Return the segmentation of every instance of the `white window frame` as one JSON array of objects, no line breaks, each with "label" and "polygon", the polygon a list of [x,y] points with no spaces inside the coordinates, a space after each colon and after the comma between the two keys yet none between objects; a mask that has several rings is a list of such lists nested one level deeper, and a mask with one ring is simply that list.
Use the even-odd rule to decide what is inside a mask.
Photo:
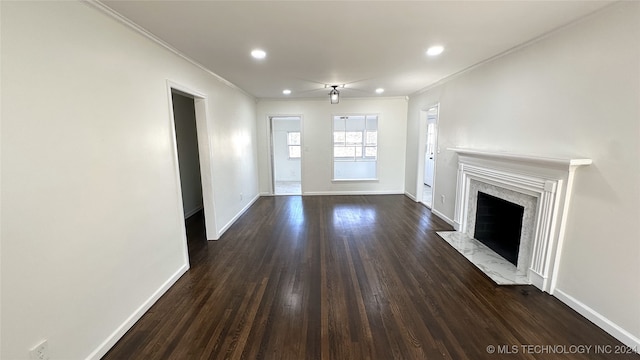
[{"label": "white window frame", "polygon": [[[302,150],[301,143],[301,132],[299,131],[287,131],[287,141],[288,159],[291,160],[297,160],[301,159]],[[290,141],[290,134],[293,133],[297,133],[300,139],[299,144],[291,144]],[[299,148],[299,156],[291,156],[291,147],[295,147]]]},{"label": "white window frame", "polygon": [[[375,113],[359,113],[355,114],[341,114],[332,116],[332,128],[331,137],[332,155],[331,159],[332,169],[332,181],[338,182],[347,181],[378,181],[378,172],[377,168],[379,145],[379,127],[380,115]],[[335,125],[336,118],[347,118],[351,117],[364,117],[365,119],[363,128],[359,130],[347,131],[347,126],[345,123],[344,147],[349,147],[350,144],[347,141],[347,132],[361,133],[361,142],[351,144],[351,146],[359,147],[361,151],[354,150],[354,155],[347,157],[340,157],[336,158],[335,153],[336,144],[335,137],[336,132]],[[347,178],[336,178],[335,169],[336,162],[376,162],[376,167],[374,176],[370,178],[355,179]],[[375,116],[375,144],[367,143],[367,133],[373,131],[367,128],[367,118]],[[367,148],[375,148],[375,156],[366,156]]]}]

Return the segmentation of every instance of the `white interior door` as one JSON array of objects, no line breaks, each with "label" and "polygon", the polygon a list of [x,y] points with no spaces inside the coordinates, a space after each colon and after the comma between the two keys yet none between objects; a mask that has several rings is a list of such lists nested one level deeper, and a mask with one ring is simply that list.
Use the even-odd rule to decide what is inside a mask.
[{"label": "white interior door", "polygon": [[434,170],[435,162],[434,163],[435,149],[435,133],[436,119],[437,114],[428,114],[427,121],[427,138],[425,154],[425,163],[424,184],[433,187]]},{"label": "white interior door", "polygon": [[433,207],[433,199],[435,195],[436,160],[437,154],[437,126],[439,111],[439,105],[436,104],[425,110],[421,110],[420,114],[419,151],[418,155],[417,186],[416,200],[421,202],[429,208]]},{"label": "white interior door", "polygon": [[425,167],[424,180],[424,184],[428,186],[433,186],[433,177],[434,163],[433,154],[429,154],[427,151],[425,154]]}]

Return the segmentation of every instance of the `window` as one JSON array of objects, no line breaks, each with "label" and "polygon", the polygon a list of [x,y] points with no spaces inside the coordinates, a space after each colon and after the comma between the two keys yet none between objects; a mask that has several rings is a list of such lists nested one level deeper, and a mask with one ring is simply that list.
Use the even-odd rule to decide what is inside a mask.
[{"label": "window", "polygon": [[301,149],[300,132],[287,132],[287,142],[289,158],[292,159],[297,159],[301,158]]},{"label": "window", "polygon": [[376,179],[377,158],[378,146],[378,132],[377,127],[378,119],[377,115],[355,115],[351,116],[335,116],[333,120],[333,137],[334,171],[334,180],[369,180]]}]

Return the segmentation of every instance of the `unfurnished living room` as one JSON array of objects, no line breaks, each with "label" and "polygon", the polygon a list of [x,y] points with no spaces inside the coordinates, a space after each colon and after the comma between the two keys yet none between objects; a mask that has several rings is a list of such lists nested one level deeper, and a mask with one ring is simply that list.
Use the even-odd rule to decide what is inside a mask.
[{"label": "unfurnished living room", "polygon": [[95,0],[1,1],[0,6],[1,135],[0,282],[0,359],[42,359],[640,359],[640,15],[640,1],[124,1]]}]

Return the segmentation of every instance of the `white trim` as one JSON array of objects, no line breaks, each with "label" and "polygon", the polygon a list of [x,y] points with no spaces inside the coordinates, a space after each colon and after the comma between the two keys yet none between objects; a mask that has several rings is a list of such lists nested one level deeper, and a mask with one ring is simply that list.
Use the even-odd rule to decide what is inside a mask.
[{"label": "white trim", "polygon": [[240,92],[256,101],[257,100],[254,96],[222,77],[167,43],[139,25],[129,19],[106,5],[99,0],[83,0],[83,2],[90,5],[101,12],[107,15],[152,41],[161,46],[212,76],[225,85]]},{"label": "white trim", "polygon": [[418,202],[417,198],[413,195],[406,191],[405,190],[404,195],[408,197],[415,202]]},{"label": "white trim", "polygon": [[457,230],[456,225],[453,220],[444,215],[443,213],[439,211],[434,208],[431,209],[432,214],[436,215],[438,217],[446,222]]},{"label": "white trim", "polygon": [[472,180],[531,196],[536,198],[535,218],[532,230],[533,234],[530,259],[526,258],[518,266],[519,271],[526,271],[528,280],[543,291],[553,293],[564,233],[564,226],[568,213],[571,184],[576,167],[592,164],[591,159],[553,158],[458,148],[449,148],[458,154],[458,170],[454,221],[458,230],[471,236],[468,232],[474,229],[469,229],[468,214],[469,205],[473,189]]},{"label": "white trim", "polygon": [[[267,128],[266,126],[267,134],[267,140],[269,161],[269,165],[268,169],[269,175],[269,182],[270,194],[275,194],[275,167],[274,152],[273,129],[273,116],[267,114]],[[302,177],[302,167],[301,169],[301,179]],[[301,168],[302,166],[302,160],[301,162]]]},{"label": "white trim", "polygon": [[[213,151],[207,118],[208,110],[208,100],[206,94],[168,79],[166,81],[167,86],[169,109],[174,157],[176,176],[178,186],[179,208],[179,212],[182,217],[180,220],[184,228],[185,215],[183,207],[177,148],[177,138],[175,132],[175,121],[173,109],[173,100],[172,93],[174,91],[193,98],[198,146],[200,172],[201,178],[202,196],[204,211],[206,238],[211,239],[215,238],[217,228],[215,204],[215,194],[213,180]],[[188,255],[185,235],[184,241],[185,247],[185,255],[188,263]],[[184,232],[186,235],[186,228]]]},{"label": "white trim", "polygon": [[184,218],[185,216],[185,220],[193,215],[204,208],[204,206],[202,205],[199,206],[185,213]]},{"label": "white trim", "polygon": [[173,96],[171,84],[167,80],[168,103],[169,107],[169,131],[171,135],[172,155],[172,161],[174,165],[174,176],[177,186],[176,190],[177,202],[177,214],[178,226],[180,229],[180,239],[183,246],[183,256],[185,263],[189,263],[188,249],[186,232],[184,204],[182,194],[182,186],[180,177],[178,149],[177,144],[177,137],[173,103]]},{"label": "white trim", "polygon": [[400,190],[394,191],[371,191],[365,190],[363,191],[325,191],[307,192],[303,192],[302,196],[303,195],[313,196],[330,195],[405,195],[404,191]]},{"label": "white trim", "polygon": [[535,286],[540,289],[542,289],[548,281],[547,277],[543,276],[533,269],[530,268],[528,271],[528,280]]},{"label": "white trim", "polygon": [[497,60],[510,54],[530,46],[568,28],[589,18],[612,6],[619,2],[614,2],[604,6],[565,24],[559,26],[531,39],[515,46],[502,52],[480,61],[457,72],[446,76],[413,93],[408,96],[408,98],[422,94],[434,88],[447,83],[479,67]]},{"label": "white trim", "polygon": [[573,166],[591,165],[593,160],[585,158],[567,158],[547,157],[523,154],[517,154],[502,152],[497,152],[464,148],[449,148],[448,150],[454,151],[460,155],[465,155],[498,160],[516,162],[555,168],[560,168],[563,170],[569,170],[568,167]]},{"label": "white trim", "polygon": [[[354,158],[354,160],[336,160],[335,155],[335,145],[334,141],[335,125],[335,117],[348,117],[365,116],[365,122],[363,132],[363,136],[366,131],[366,120],[367,116],[374,115],[376,116],[376,133],[379,134],[379,127],[382,113],[377,113],[355,112],[353,113],[331,113],[331,119],[330,148],[332,153],[330,167],[331,165],[331,182],[378,182],[379,180],[378,176],[379,172],[379,156],[378,156],[380,147],[379,136],[376,144],[377,154],[375,159],[365,158]],[[375,178],[346,179],[336,179],[335,170],[336,162],[370,162],[375,163]],[[363,156],[365,155],[366,139],[363,137]],[[345,133],[346,131],[346,122],[345,124]]]},{"label": "white trim", "polygon": [[[328,102],[328,98],[325,98],[326,94],[322,92],[322,97],[301,97],[289,96],[286,98],[272,98],[268,97],[264,98],[259,98],[258,101],[281,101],[285,102],[292,101],[305,101],[324,102]],[[366,97],[344,97],[342,93],[340,95],[340,101],[361,100],[371,100],[375,97],[375,100],[403,100],[408,101],[408,96],[396,96],[380,97],[376,96]],[[325,90],[324,89],[317,89],[319,90]],[[349,88],[346,89],[349,90]]]},{"label": "white trim", "polygon": [[640,350],[640,339],[624,329],[595,310],[559,289],[556,288],[553,295],[561,301],[605,331],[627,346],[633,349],[637,352]]},{"label": "white trim", "polygon": [[219,240],[222,235],[234,224],[237,219],[241,216],[259,199],[261,195],[259,194],[258,194],[244,207],[226,224],[219,230],[218,229],[217,236],[213,239],[208,239],[211,240]]},{"label": "white trim", "polygon": [[293,160],[300,161],[300,177],[301,189],[304,189],[304,166],[305,162],[304,160],[305,156],[304,154],[305,150],[304,145],[304,116],[301,114],[290,115],[286,114],[285,115],[279,114],[267,114],[267,140],[269,160],[270,165],[268,169],[269,171],[270,193],[266,193],[269,195],[275,195],[275,153],[273,139],[273,118],[282,118],[297,117],[299,122],[300,141],[301,153],[301,157]]},{"label": "white trim", "polygon": [[[287,131],[287,139],[288,160],[291,161],[296,161],[300,162],[301,161],[302,153],[302,135],[301,128],[297,131]],[[298,133],[300,138],[300,143],[299,145],[293,144],[289,144],[290,137],[288,136],[292,133]],[[292,146],[296,146],[300,147],[300,156],[296,157],[291,157],[290,153],[290,149]],[[298,121],[302,121],[299,118]]]},{"label": "white trim", "polygon": [[144,302],[112,333],[91,353],[87,357],[86,359],[95,359],[97,360],[103,357],[117,342],[157,301],[164,294],[176,283],[181,276],[187,272],[189,268],[189,263],[183,265],[171,276]]},{"label": "white trim", "polygon": [[[418,148],[417,168],[416,179],[416,199],[424,204],[429,208],[433,208],[435,204],[436,194],[436,173],[438,153],[438,136],[440,112],[440,102],[436,102],[419,110]],[[433,162],[433,175],[431,187],[432,195],[432,200],[430,206],[423,202],[423,193],[425,166],[427,141],[429,121],[428,113],[431,108],[436,108],[435,129],[435,136]]]},{"label": "white trim", "polygon": [[331,179],[331,182],[339,183],[348,182],[379,182],[379,180],[380,179],[376,178],[367,179],[369,178],[364,178],[362,179]]}]

